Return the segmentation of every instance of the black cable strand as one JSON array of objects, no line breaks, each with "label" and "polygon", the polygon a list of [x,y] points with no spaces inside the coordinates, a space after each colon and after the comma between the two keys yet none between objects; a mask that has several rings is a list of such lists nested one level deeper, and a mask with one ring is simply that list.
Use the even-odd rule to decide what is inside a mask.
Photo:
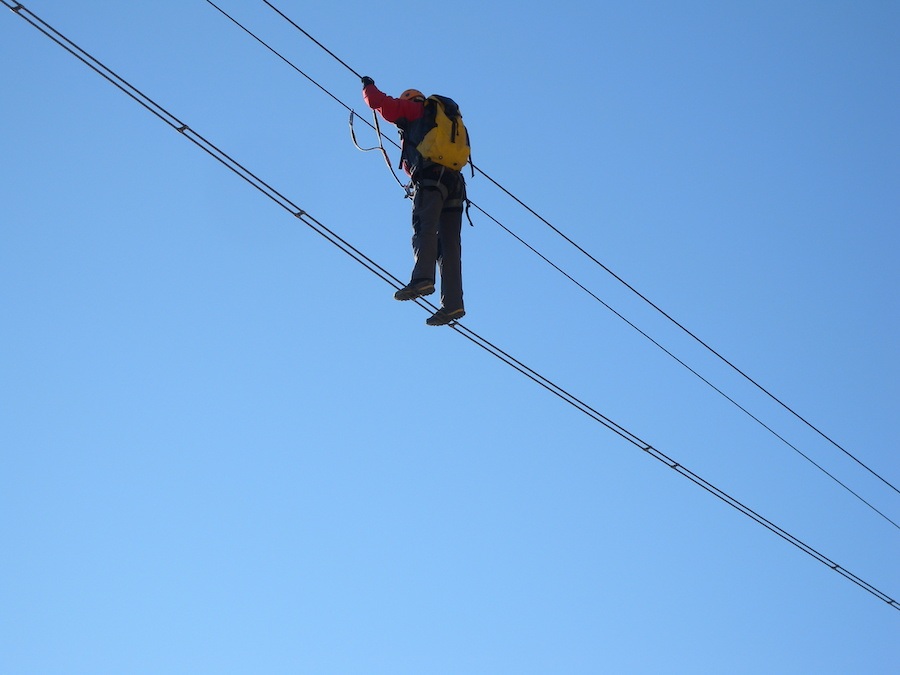
[{"label": "black cable strand", "polygon": [[[896,528],[900,530],[900,525],[798,448],[738,402],[615,309],[492,215],[473,201],[469,203],[477,209],[507,233],[628,325],[749,417],[874,512]],[[352,130],[352,119],[357,116],[379,135],[379,139],[386,139],[399,149],[399,145],[392,139],[383,135],[375,117],[375,126],[359,115],[347,104],[234,18],[210,0],[206,1],[242,30],[350,112],[351,128],[351,136],[356,147],[361,149],[356,140]],[[501,189],[506,190],[480,169],[478,170]],[[386,154],[382,144],[381,151]],[[602,263],[595,261],[602,267]],[[395,180],[399,181],[394,173]]]},{"label": "black cable strand", "polygon": [[[350,129],[354,145],[362,151],[369,151],[360,147],[357,142],[353,130],[353,117],[358,117],[377,133],[379,140],[379,148],[373,148],[380,150],[394,178],[401,188],[406,188],[394,172],[393,166],[383,145],[382,140],[386,138],[399,149],[399,145],[382,133],[376,117],[374,125],[357,114],[354,109],[349,106],[308,74],[301,69],[214,2],[210,0],[205,1],[239,28],[321,91],[347,110],[350,114]],[[317,45],[333,56],[333,54],[310,36]]]},{"label": "black cable strand", "polygon": [[900,529],[900,525],[835,476],[754,414],[634,323],[575,279],[491,215],[479,207],[473,204],[481,212],[505,231],[584,291],[612,313],[716,392],[728,401],[812,465],[897,529]]},{"label": "black cable strand", "polygon": [[327,48],[301,27],[295,23],[267,0],[262,1],[289,23],[302,33],[346,68],[357,77],[361,79],[361,75],[336,55]]},{"label": "black cable strand", "polygon": [[[396,287],[401,283],[389,273],[318,221],[307,214],[228,155],[181,123],[173,123],[176,118],[137,89],[20,4],[13,4],[8,0],[0,0],[1,3],[143,106],[280,206],[285,209],[384,280]],[[696,484],[802,551],[843,576],[900,612],[900,603],[851,572],[833,561],[680,464],[551,381],[462,324],[455,323],[450,325],[456,332],[560,398],[567,403]],[[430,302],[416,302],[433,308]]]},{"label": "black cable strand", "polygon": [[11,6],[8,0],[0,0],[5,5],[42,33],[143,107],[262,193],[378,276],[398,289],[405,285],[386,270],[302,209],[274,188],[146,95],[136,88],[22,5]]},{"label": "black cable strand", "polygon": [[554,383],[461,324],[452,324],[454,329],[475,344],[532,380],[590,418],[608,428],[652,457],[664,464],[731,507],[753,520],[781,538],[877,597],[895,609],[900,610],[900,603],[840,565],[834,562],[814,548],[796,537],[744,504],[614,422]]},{"label": "black cable strand", "polygon": [[[898,494],[900,490],[894,485],[806,419],[694,333],[603,263],[524,202],[478,166],[472,163],[473,168],[483,175],[484,177],[578,251],[610,275],[627,289],[746,380],[777,404],[849,458]],[[268,1],[262,1],[359,78],[358,73]]]},{"label": "black cable strand", "polygon": [[581,253],[610,275],[617,281],[721,361],[777,404],[869,473],[900,495],[900,490],[894,485],[807,420],[719,352],[639,291],[547,220],[522,201],[480,168],[475,167],[483,176]]},{"label": "black cable strand", "polygon": [[290,67],[331,98],[351,112],[353,110],[310,76],[278,52],[220,7],[210,0],[205,0],[210,5],[277,57],[283,61]]}]

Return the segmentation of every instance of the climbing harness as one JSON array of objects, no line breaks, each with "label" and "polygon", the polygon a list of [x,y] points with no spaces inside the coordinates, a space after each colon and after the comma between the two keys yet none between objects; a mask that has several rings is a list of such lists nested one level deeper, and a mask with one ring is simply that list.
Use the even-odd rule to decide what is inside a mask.
[{"label": "climbing harness", "polygon": [[[410,199],[414,198],[416,187],[415,182],[411,180],[405,184],[397,177],[388,153],[383,143],[383,138],[377,112],[373,111],[374,128],[378,139],[378,145],[366,149],[360,145],[357,139],[354,127],[354,119],[359,116],[352,108],[349,117],[349,128],[352,142],[357,149],[363,152],[381,151],[391,175],[404,191],[405,198]],[[470,212],[471,200],[466,198],[461,206],[470,226],[474,227]],[[442,191],[446,192],[446,188],[439,181],[427,181],[436,184]]]}]

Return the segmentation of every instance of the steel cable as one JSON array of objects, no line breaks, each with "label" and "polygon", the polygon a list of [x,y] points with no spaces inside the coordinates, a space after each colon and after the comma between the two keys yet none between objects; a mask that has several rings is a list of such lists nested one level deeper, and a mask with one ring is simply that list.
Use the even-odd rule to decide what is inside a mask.
[{"label": "steel cable", "polygon": [[[653,309],[774,402],[866,471],[898,494],[900,489],[874,470],[853,454],[802,416],[693,332],[677,320],[558,228],[478,166],[473,163],[473,168],[499,189],[578,251]],[[267,0],[261,1],[355,75],[360,78],[358,73],[341,59]],[[896,527],[900,528],[895,522],[887,518]]]},{"label": "steel cable", "polygon": [[[508,234],[625,323],[754,421],[819,471],[899,531],[900,524],[890,517],[786,438],[688,364],[559,266],[479,205],[471,201],[473,206]],[[354,114],[379,135],[379,148],[385,156],[390,171],[395,180],[402,185],[394,172],[381,140],[386,139],[399,149],[399,145],[392,139],[383,135],[376,121],[375,125],[355,113],[354,109],[286,57],[211,0],[204,0],[234,24],[340,105],[350,112],[351,130],[354,144],[359,148],[352,130],[352,121]],[[585,255],[672,322],[725,362],[731,364],[608,268],[516,197],[476,165],[476,170],[513,199],[546,224]],[[289,23],[356,75],[347,64],[269,2],[262,0]]]},{"label": "steel cable", "polygon": [[[294,203],[218,147],[193,130],[169,112],[22,5],[5,0],[1,3],[131,98],[270,199],[386,282],[398,288],[402,282]],[[553,382],[464,325],[457,323],[450,325],[456,332],[519,372],[581,412],[754,521],[895,609],[900,611],[900,603],[860,577],[834,562],[814,548],[770,521],[644,441]],[[416,304],[434,309],[434,305],[420,298]]]}]

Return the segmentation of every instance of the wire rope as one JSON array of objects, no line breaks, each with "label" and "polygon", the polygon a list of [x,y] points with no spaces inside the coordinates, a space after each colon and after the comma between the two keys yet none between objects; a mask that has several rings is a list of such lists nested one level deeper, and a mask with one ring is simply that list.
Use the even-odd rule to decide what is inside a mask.
[{"label": "wire rope", "polygon": [[[471,201],[473,206],[508,234],[625,323],[754,421],[819,471],[899,531],[900,523],[894,520],[811,457],[776,431],[748,409],[688,364],[559,266],[479,205]],[[392,139],[383,136],[376,115],[374,125],[355,113],[354,109],[286,57],[211,0],[204,0],[239,28],[343,107],[350,112],[352,142],[362,151],[381,149],[394,180],[404,187],[394,172],[382,142],[383,137],[399,149],[398,144]],[[379,146],[369,149],[361,148],[357,142],[352,125],[354,116],[358,117],[379,135]],[[282,17],[355,74],[356,72],[269,2],[262,0]],[[509,193],[479,167],[478,171],[505,192]],[[606,269],[600,261],[594,261]],[[591,258],[589,253],[582,251]],[[571,243],[580,249],[576,243]],[[510,194],[513,199],[519,200]]]},{"label": "wire rope", "polygon": [[[494,185],[578,251],[598,266],[640,299],[770,399],[862,468],[899,495],[900,489],[877,472],[805,418],[714,348],[654,302],[545,218],[473,162],[473,167]],[[355,75],[360,77],[356,71],[286,15],[268,0],[261,1]],[[897,523],[887,518],[896,527],[900,528]]]},{"label": "wire rope", "polygon": [[[270,199],[383,280],[397,288],[402,282],[330,229],[301,209],[293,202],[215,145],[186,125],[168,111],[22,5],[8,0],[0,0],[2,4],[165,123]],[[738,511],[896,610],[900,611],[900,603],[876,587],[834,561],[685,467],[539,373],[464,325],[456,323],[450,327],[471,342],[514,369],[576,409]],[[430,303],[420,298],[416,301],[420,306],[434,308]]]}]

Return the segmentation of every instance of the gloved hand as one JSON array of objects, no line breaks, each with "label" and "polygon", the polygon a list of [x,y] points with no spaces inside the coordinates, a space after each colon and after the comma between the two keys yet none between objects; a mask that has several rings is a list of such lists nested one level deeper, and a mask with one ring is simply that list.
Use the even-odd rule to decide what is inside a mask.
[{"label": "gloved hand", "polygon": [[362,76],[361,80],[363,87],[365,87],[369,85],[374,85],[375,83],[373,79],[371,77],[367,76]]}]

